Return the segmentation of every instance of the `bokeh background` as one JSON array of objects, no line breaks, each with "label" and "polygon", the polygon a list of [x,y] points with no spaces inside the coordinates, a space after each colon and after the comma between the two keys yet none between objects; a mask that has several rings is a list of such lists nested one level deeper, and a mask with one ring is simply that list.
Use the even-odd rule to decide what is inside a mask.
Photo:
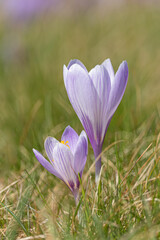
[{"label": "bokeh background", "polygon": [[[0,0],[0,189],[4,188],[9,183],[18,179],[25,170],[30,171],[37,165],[36,172],[43,172],[32,152],[33,147],[44,153],[43,144],[45,138],[50,135],[59,139],[65,127],[69,124],[80,133],[82,126],[69,102],[63,81],[63,65],[76,58],[82,61],[89,70],[97,64],[101,64],[106,58],[110,58],[115,71],[123,60],[128,61],[129,71],[129,76],[127,88],[122,101],[110,124],[105,141],[106,146],[114,141],[118,131],[127,132],[134,132],[156,114],[156,119],[149,131],[158,134],[160,127],[159,119],[160,115],[160,1],[148,0],[125,0],[95,0],[89,1],[83,0],[79,1],[61,0]],[[46,173],[53,182],[53,177]]]}]

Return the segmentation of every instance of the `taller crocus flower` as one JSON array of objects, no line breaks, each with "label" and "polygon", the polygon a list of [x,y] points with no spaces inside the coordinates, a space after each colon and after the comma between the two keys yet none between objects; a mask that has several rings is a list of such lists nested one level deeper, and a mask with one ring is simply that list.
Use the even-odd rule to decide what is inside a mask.
[{"label": "taller crocus flower", "polygon": [[[100,65],[95,66],[89,73],[85,66],[78,60],[71,60],[67,68],[64,64],[63,73],[65,86],[68,94],[69,99],[85,130],[88,136],[92,146],[96,160],[102,150],[102,147],[105,135],[112,117],[116,110],[123,96],[127,84],[128,76],[128,69],[127,62],[123,60],[115,75],[110,59],[107,59]],[[98,180],[101,167],[101,157],[95,162],[95,171],[96,183]]]},{"label": "taller crocus flower", "polygon": [[60,142],[54,138],[52,137],[47,137],[44,144],[45,150],[50,162],[45,159],[37,150],[33,149],[33,151],[37,159],[41,164],[44,168],[45,168],[51,173],[63,181],[69,188],[72,192],[74,196],[76,202],[76,204],[78,200],[78,196],[79,186],[80,184],[78,175],[79,173],[81,178],[83,172],[83,168],[84,169],[87,157],[88,149],[88,142],[86,133],[83,130],[80,135],[80,137],[69,125],[65,130],[63,134]]}]

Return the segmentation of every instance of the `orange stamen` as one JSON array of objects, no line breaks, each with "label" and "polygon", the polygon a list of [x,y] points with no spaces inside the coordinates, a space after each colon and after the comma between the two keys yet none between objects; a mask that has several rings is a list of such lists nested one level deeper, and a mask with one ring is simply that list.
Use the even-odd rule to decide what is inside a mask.
[{"label": "orange stamen", "polygon": [[66,142],[63,141],[60,142],[65,145],[69,148],[70,148],[68,144],[66,144],[70,142],[66,141]]}]

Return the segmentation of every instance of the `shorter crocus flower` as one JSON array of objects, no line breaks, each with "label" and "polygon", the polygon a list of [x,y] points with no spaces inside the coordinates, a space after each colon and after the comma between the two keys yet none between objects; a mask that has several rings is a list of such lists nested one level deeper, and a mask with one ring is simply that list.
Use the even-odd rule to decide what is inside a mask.
[{"label": "shorter crocus flower", "polygon": [[86,133],[83,130],[79,136],[69,125],[64,131],[60,142],[54,138],[52,137],[47,137],[44,144],[45,150],[50,162],[45,159],[37,150],[33,149],[33,151],[37,159],[41,164],[44,168],[45,168],[51,173],[63,181],[69,188],[72,192],[74,196],[76,202],[77,204],[78,199],[79,185],[80,185],[78,173],[82,178],[82,175],[85,165],[87,157],[88,149],[88,142]]},{"label": "shorter crocus flower", "polygon": [[78,60],[71,60],[67,67],[64,65],[63,71],[64,81],[68,96],[71,103],[85,130],[88,136],[92,146],[94,153],[96,161],[95,166],[95,172],[96,182],[98,182],[101,166],[101,158],[98,156],[101,154],[103,142],[110,122],[117,108],[120,103],[126,88],[128,77],[128,66],[126,61],[123,61],[120,65],[115,75],[110,59],[106,59],[102,64],[95,66],[89,73],[85,66]]}]

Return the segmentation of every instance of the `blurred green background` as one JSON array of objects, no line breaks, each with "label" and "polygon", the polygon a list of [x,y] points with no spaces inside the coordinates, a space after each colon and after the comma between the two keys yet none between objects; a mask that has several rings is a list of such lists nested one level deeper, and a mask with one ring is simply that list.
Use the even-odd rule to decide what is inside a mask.
[{"label": "blurred green background", "polygon": [[81,60],[89,70],[97,64],[101,64],[106,58],[110,58],[115,71],[123,60],[127,60],[129,68],[129,78],[127,88],[122,101],[111,122],[106,138],[106,144],[111,143],[115,137],[115,132],[120,130],[127,131],[133,131],[154,112],[160,114],[160,69],[159,65],[160,61],[160,9],[158,5],[154,4],[146,5],[147,4],[130,3],[120,4],[108,7],[108,5],[99,7],[88,5],[79,10],[74,3],[74,12],[71,5],[68,6],[68,12],[63,8],[53,12],[42,14],[34,19],[27,22],[19,21],[14,21],[1,16],[0,33],[0,134],[0,181],[4,182],[8,180],[8,176],[14,179],[21,170],[28,169],[32,169],[36,162],[32,152],[33,147],[42,151],[44,139],[49,135],[59,138],[66,125],[70,125],[75,128],[80,133],[82,127],[76,115],[69,102],[63,83],[63,65],[68,63],[71,59],[77,58]]}]

